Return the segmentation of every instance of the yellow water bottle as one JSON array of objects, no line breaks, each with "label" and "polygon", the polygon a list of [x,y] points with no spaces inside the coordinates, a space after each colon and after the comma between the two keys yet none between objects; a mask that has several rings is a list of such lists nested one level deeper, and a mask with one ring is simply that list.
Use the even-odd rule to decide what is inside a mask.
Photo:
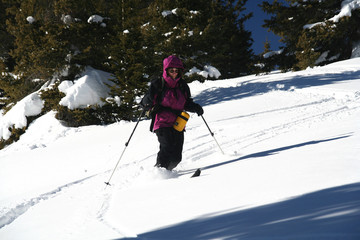
[{"label": "yellow water bottle", "polygon": [[187,122],[190,117],[190,116],[187,112],[183,111],[177,118],[173,126],[175,130],[179,131],[180,132],[184,130],[182,129],[184,129]]}]

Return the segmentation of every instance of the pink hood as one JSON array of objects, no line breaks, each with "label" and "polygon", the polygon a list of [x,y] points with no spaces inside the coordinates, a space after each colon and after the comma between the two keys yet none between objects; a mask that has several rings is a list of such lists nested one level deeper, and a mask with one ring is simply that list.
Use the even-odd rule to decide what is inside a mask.
[{"label": "pink hood", "polygon": [[173,55],[171,55],[163,60],[163,77],[167,83],[170,88],[174,88],[179,80],[180,78],[180,76],[174,80],[170,77],[167,75],[166,70],[168,68],[178,68],[184,70],[184,67],[182,62],[177,56]]}]

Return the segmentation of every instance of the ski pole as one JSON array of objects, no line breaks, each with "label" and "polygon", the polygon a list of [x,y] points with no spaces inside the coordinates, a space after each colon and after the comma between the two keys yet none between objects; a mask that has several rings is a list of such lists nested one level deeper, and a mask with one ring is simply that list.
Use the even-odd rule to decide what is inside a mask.
[{"label": "ski pole", "polygon": [[210,130],[210,128],[204,118],[202,114],[201,116],[209,131],[211,135],[214,139],[217,145],[221,151],[224,156],[224,153],[216,139],[213,132]]},{"label": "ski pole", "polygon": [[119,159],[114,168],[111,175],[110,176],[109,180],[106,182],[105,183],[106,185],[110,185],[110,181],[115,171],[116,170],[119,163],[122,158],[127,147],[128,146],[131,139],[135,131],[144,112],[144,108],[141,113],[133,130],[128,140],[125,144],[125,148],[124,148],[122,153],[119,158]]}]

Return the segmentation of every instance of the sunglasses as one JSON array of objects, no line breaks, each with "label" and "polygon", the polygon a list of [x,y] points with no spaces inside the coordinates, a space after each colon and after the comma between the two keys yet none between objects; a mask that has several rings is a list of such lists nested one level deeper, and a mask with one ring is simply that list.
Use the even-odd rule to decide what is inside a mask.
[{"label": "sunglasses", "polygon": [[169,69],[168,72],[171,73],[179,73],[179,69]]}]

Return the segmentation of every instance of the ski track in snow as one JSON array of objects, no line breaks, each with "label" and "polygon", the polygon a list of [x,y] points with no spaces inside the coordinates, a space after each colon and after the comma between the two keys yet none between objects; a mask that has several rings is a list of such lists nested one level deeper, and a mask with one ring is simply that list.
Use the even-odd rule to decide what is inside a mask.
[{"label": "ski track in snow", "polygon": [[[95,174],[85,178],[68,183],[48,192],[32,198],[23,202],[8,210],[3,209],[4,214],[0,217],[0,229],[10,224],[22,215],[26,213],[29,209],[45,201],[49,201],[57,197],[67,194],[66,191],[73,187],[83,184],[93,184],[88,181],[97,178],[96,182],[105,183],[105,180],[114,169],[110,169],[102,173]],[[122,178],[119,184],[112,185],[109,187],[106,185],[97,185],[100,189],[101,200],[98,204],[99,206],[94,210],[97,212],[90,216],[95,217],[98,221],[122,236],[133,236],[134,234],[130,232],[111,225],[104,217],[109,207],[109,203],[112,195],[111,187],[124,188],[128,187],[137,178],[144,172],[144,168],[138,165],[150,158],[154,158],[154,154],[144,158],[136,162],[127,163],[117,168],[117,173],[125,171],[132,172],[130,177],[127,173],[127,178]],[[192,173],[191,171],[181,171],[178,173],[172,173],[168,176],[164,178],[182,176],[180,175]],[[79,206],[87,208],[89,206],[83,205]],[[113,182],[117,181],[116,180],[115,176],[112,181]],[[71,195],[73,193],[67,193]]]},{"label": "ski track in snow", "polygon": [[[357,91],[352,99],[337,99],[332,96],[320,96],[321,99],[307,103],[290,106],[254,113],[215,120],[209,124],[219,124],[222,128],[217,129],[216,137],[225,139],[219,144],[225,149],[236,152],[257,144],[261,142],[269,140],[279,135],[294,131],[300,126],[320,123],[328,119],[335,117],[340,118],[360,109],[359,95]],[[289,112],[294,112],[294,116],[297,112],[302,112],[303,114],[296,116],[292,119],[285,119],[281,124],[275,125],[271,124],[271,127],[258,130],[246,135],[234,138],[228,138],[226,135],[226,129],[222,126],[227,126],[227,128],[240,129],[242,128],[241,123],[238,125],[225,125],[226,121],[237,119],[257,118],[267,114],[279,114],[289,115]],[[205,134],[197,137],[192,141],[201,142],[185,150],[191,152],[190,157],[193,159],[200,159],[208,156],[218,151],[218,149],[212,139],[209,139],[209,134]],[[332,107],[330,111],[328,106],[334,106],[335,104],[336,108]],[[225,131],[225,135],[221,135],[221,131]]]},{"label": "ski track in snow", "polygon": [[298,125],[303,124],[311,123],[315,120],[320,119],[331,116],[335,114],[349,110],[347,106],[344,106],[334,110],[321,113],[313,115],[285,123],[266,129],[251,134],[243,137],[241,141],[230,141],[223,143],[228,146],[238,145],[244,143],[248,143],[242,146],[243,149],[263,141],[268,140],[274,137],[294,130]]},{"label": "ski track in snow", "polygon": [[[137,177],[138,179],[145,169],[138,164],[154,156],[152,155],[136,162],[128,163],[118,167],[117,170],[118,175],[121,175],[120,171],[132,172],[133,175],[122,178],[118,184],[112,185],[109,187],[106,185],[96,185],[101,188],[99,195],[101,199],[99,202],[94,214],[90,215],[106,226],[122,236],[135,236],[131,231],[127,231],[111,225],[105,218],[105,216],[108,210],[112,194],[111,188],[114,187],[119,189],[128,187]],[[73,187],[78,186],[81,184],[91,184],[93,183],[88,181],[96,179],[97,182],[104,183],[104,181],[110,174],[113,169],[110,169],[105,172],[96,174],[64,185],[46,193],[40,195],[17,205],[9,210],[3,210],[4,214],[0,218],[0,229],[10,224],[22,215],[26,213],[29,209],[45,201],[50,201],[55,198],[67,194],[73,194],[66,191]],[[168,178],[177,177],[188,174],[193,173],[193,171],[180,171],[172,173],[164,178]],[[79,205],[79,207],[87,208],[90,206],[83,205]],[[116,182],[116,178],[113,178],[112,182]]]},{"label": "ski track in snow", "polygon": [[83,182],[94,177],[98,176],[100,174],[96,174],[73,182],[72,182],[59,187],[49,192],[40,195],[22,203],[7,211],[6,210],[4,215],[0,217],[0,229],[10,224],[14,221],[20,216],[26,212],[32,207],[43,201],[44,201],[48,200],[57,196],[65,190],[73,186]]},{"label": "ski track in snow", "polygon": [[[353,110],[355,110],[360,107],[349,108],[347,105],[341,106],[330,111],[325,111],[321,112],[321,104],[328,102],[331,99],[326,99],[326,100],[313,103],[309,104],[312,105],[316,104],[316,109],[310,114],[301,118],[295,119],[291,121],[285,122],[281,124],[261,131],[244,137],[244,140],[237,143],[250,142],[250,143],[244,146],[243,148],[247,147],[262,141],[267,140],[271,138],[280,134],[283,134],[287,132],[294,131],[297,126],[307,124],[313,124],[317,122],[317,121],[322,122],[329,118],[342,113],[347,113]],[[293,111],[296,107],[294,108],[290,108],[289,111]],[[251,139],[256,140],[253,142],[251,142]],[[306,105],[301,107],[307,107]],[[320,110],[320,112],[317,111]],[[323,108],[326,109],[328,108]]]}]

